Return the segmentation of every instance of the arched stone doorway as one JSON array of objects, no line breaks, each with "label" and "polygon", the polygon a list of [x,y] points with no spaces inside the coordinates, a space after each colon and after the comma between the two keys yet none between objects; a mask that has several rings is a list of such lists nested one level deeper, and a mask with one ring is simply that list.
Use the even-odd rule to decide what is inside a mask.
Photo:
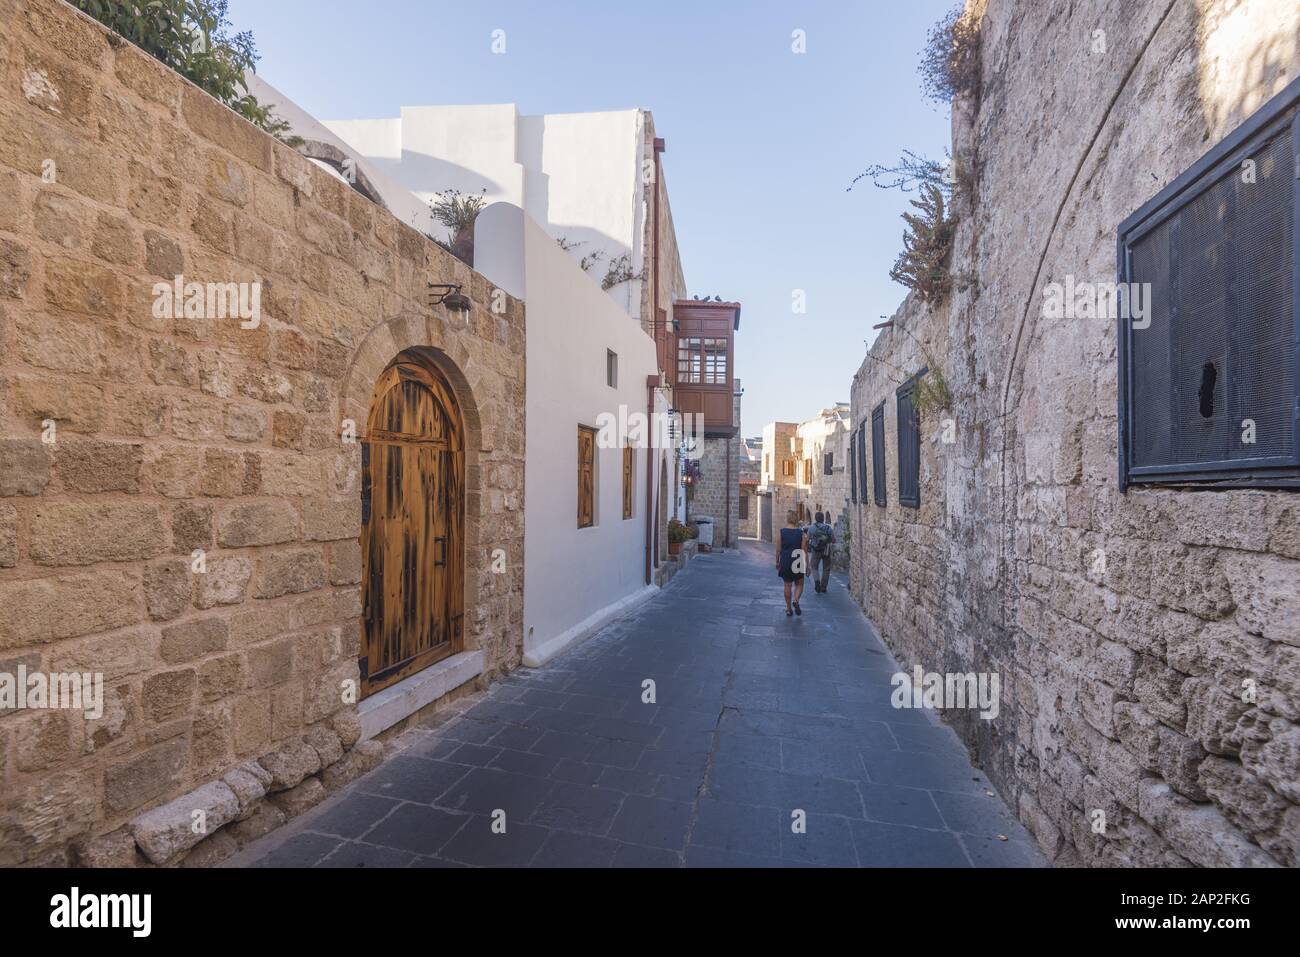
[{"label": "arched stone doorway", "polygon": [[379,375],[373,390],[362,447],[361,480],[362,508],[362,585],[363,623],[360,655],[361,697],[371,694],[464,649],[465,515],[465,421],[452,384],[424,350],[410,349],[401,352]]}]

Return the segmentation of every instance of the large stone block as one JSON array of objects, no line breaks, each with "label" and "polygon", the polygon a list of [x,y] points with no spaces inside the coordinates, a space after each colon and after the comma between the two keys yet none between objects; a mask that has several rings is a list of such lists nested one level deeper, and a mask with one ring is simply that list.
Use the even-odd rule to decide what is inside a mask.
[{"label": "large stone block", "polygon": [[300,738],[285,743],[279,748],[261,757],[258,762],[272,777],[267,789],[272,793],[286,790],[296,786],[309,776],[317,773],[321,766],[318,751]]},{"label": "large stone block", "polygon": [[227,618],[212,617],[191,620],[162,629],[161,657],[171,665],[192,661],[213,653],[225,650],[229,639],[230,624]]},{"label": "large stone block", "polygon": [[49,461],[45,445],[38,439],[0,439],[0,497],[21,495],[32,496],[40,495],[49,481]]},{"label": "large stone block", "polygon": [[70,440],[59,444],[55,447],[55,468],[64,488],[70,491],[92,493],[119,491],[133,493],[140,490],[140,477],[144,448],[139,444],[76,440]]},{"label": "large stone block", "polygon": [[240,809],[238,798],[224,781],[214,781],[134,818],[130,825],[132,834],[141,850],[152,863],[162,865],[180,856],[219,828],[235,819]]},{"label": "large stone block", "polygon": [[189,757],[188,742],[182,736],[139,754],[126,757],[108,768],[104,774],[104,800],[106,809],[113,814],[130,811],[176,787],[180,782]]},{"label": "large stone block", "polygon": [[271,552],[258,560],[256,580],[253,593],[255,598],[272,598],[287,594],[304,592],[323,587],[326,581],[326,570],[321,552],[313,550]]},{"label": "large stone block", "polygon": [[58,566],[94,564],[100,562],[141,560],[159,555],[170,546],[170,531],[160,506],[150,503],[122,502],[45,502],[33,509],[31,520],[31,557],[37,564]]},{"label": "large stone block", "polygon": [[298,513],[291,504],[281,501],[269,501],[229,506],[221,510],[218,516],[218,540],[222,546],[233,548],[277,544],[297,540],[301,534]]},{"label": "large stone block", "polygon": [[43,643],[123,626],[140,620],[142,613],[140,576],[112,569],[78,575],[0,582],[0,607],[6,610],[0,617],[0,649]]}]

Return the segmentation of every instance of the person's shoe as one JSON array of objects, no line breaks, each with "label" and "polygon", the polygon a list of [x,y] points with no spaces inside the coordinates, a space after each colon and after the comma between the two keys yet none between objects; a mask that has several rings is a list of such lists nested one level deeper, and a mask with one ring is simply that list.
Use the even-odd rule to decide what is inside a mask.
[{"label": "person's shoe", "polygon": [[793,611],[789,608],[787,608],[787,614],[788,618],[793,616]]},{"label": "person's shoe", "polygon": [[802,616],[801,615],[801,611],[800,606],[798,601],[793,602],[793,607],[795,614]]}]

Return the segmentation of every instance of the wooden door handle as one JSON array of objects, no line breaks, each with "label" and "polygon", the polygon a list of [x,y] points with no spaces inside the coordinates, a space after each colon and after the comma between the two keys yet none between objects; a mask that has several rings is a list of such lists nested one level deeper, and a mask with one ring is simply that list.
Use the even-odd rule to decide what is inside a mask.
[{"label": "wooden door handle", "polygon": [[435,567],[445,566],[447,557],[447,536],[437,536],[434,540],[441,548],[440,557],[435,560]]}]

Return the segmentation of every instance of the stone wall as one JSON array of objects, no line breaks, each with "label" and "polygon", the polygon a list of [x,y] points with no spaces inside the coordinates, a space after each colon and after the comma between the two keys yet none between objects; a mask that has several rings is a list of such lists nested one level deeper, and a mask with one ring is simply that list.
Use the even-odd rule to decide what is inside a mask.
[{"label": "stone wall", "polygon": [[[1116,488],[1116,338],[1112,320],[1043,318],[1042,289],[1048,282],[1114,280],[1116,226],[1300,72],[1300,10],[1288,0],[1096,2],[988,0],[970,6],[982,25],[982,94],[954,106],[953,154],[974,173],[974,197],[958,204],[960,219],[951,272],[959,280],[949,303],[936,311],[907,300],[865,361],[852,389],[854,422],[869,421],[871,407],[885,398],[890,502],[885,509],[860,502],[852,509],[852,588],[905,666],[950,672],[1000,673],[1000,715],[988,721],[966,711],[945,713],[1047,853],[1062,865],[1300,865],[1300,520],[1300,496],[1293,492]],[[921,508],[898,508],[893,366],[911,373],[927,362],[916,341],[924,342],[951,385],[952,407],[922,419]],[[1256,683],[1257,698],[1242,694],[1245,680]]]},{"label": "stone wall", "polygon": [[[105,676],[104,714],[96,721],[63,709],[0,713],[0,864],[138,863],[141,849],[155,862],[179,861],[193,841],[171,839],[190,806],[208,811],[209,839],[191,854],[214,858],[319,799],[325,790],[374,763],[377,744],[354,747],[360,728],[346,690],[356,679],[360,627],[359,444],[343,441],[348,419],[363,431],[372,387],[380,371],[405,347],[426,347],[448,374],[466,413],[466,646],[484,651],[486,676],[517,665],[520,657],[523,523],[524,316],[516,300],[494,315],[487,282],[432,243],[144,54],[58,0],[0,0],[0,446],[0,671],[95,672]],[[155,309],[154,284],[177,276],[199,283],[261,282],[261,320],[166,318]],[[474,303],[468,322],[424,305],[427,282],[460,282]],[[507,574],[491,575],[491,549],[508,553]]]},{"label": "stone wall", "polygon": [[[731,437],[715,437],[702,439],[700,463],[701,476],[694,489],[688,516],[706,515],[714,517],[714,547],[736,548],[742,532],[739,511],[741,461],[745,458],[744,441],[738,434]],[[733,422],[740,423],[741,397],[738,390],[733,399]],[[728,513],[730,517],[730,537],[728,538]]]}]

